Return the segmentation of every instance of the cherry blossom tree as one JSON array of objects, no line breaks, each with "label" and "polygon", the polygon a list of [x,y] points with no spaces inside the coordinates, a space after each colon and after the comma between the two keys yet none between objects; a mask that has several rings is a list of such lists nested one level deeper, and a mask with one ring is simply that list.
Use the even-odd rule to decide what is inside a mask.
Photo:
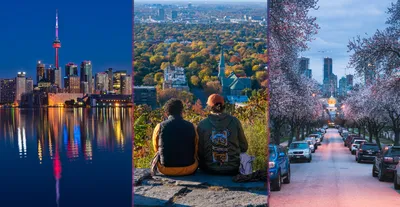
[{"label": "cherry blossom tree", "polygon": [[309,11],[313,9],[318,9],[317,4],[318,0],[269,0],[269,43],[268,47],[269,73],[269,88],[270,104],[269,109],[270,117],[270,126],[272,129],[272,139],[269,141],[279,144],[281,136],[281,128],[286,124],[290,125],[291,133],[292,137],[296,136],[299,140],[300,131],[309,126],[322,111],[322,107],[316,98],[311,94],[316,94],[314,84],[311,80],[304,79],[298,75],[297,58],[300,52],[307,49],[307,43],[311,41],[319,28],[316,22],[316,18],[309,16]]},{"label": "cherry blossom tree", "polygon": [[[400,45],[399,41],[400,37],[400,2],[399,0],[391,5],[387,12],[390,15],[387,21],[388,27],[382,30],[378,30],[370,37],[363,37],[358,36],[349,42],[348,47],[349,52],[353,52],[350,58],[349,66],[354,68],[358,74],[362,75],[372,69],[376,74],[383,73],[390,75],[394,72],[394,69],[400,67]],[[375,67],[370,67],[372,65]]]}]

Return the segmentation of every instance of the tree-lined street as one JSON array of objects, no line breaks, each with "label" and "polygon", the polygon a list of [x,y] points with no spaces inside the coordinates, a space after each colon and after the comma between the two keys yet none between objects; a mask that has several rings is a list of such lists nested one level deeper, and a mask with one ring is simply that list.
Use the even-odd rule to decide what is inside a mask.
[{"label": "tree-lined street", "polygon": [[304,206],[311,207],[315,206],[332,207],[371,206],[393,207],[400,206],[400,191],[394,190],[392,182],[379,182],[377,178],[372,177],[372,164],[368,163],[356,163],[355,158],[343,144],[342,138],[336,129],[328,129],[322,144],[313,155],[313,159],[311,163],[291,163],[291,183],[287,185],[283,185],[281,191],[271,193],[270,205],[276,207],[300,207]]}]

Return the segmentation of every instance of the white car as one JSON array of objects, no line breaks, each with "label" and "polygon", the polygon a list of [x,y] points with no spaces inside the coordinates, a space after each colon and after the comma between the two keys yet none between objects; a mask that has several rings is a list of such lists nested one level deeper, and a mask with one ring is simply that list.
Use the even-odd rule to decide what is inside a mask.
[{"label": "white car", "polygon": [[318,144],[317,141],[315,137],[309,136],[311,137],[307,137],[306,136],[305,141],[311,141],[311,142],[314,146],[315,150],[319,149],[318,148]]},{"label": "white car", "polygon": [[362,143],[366,142],[366,140],[362,140],[356,139],[351,146],[351,152],[354,156],[356,153],[356,152]]},{"label": "white car", "polygon": [[313,143],[309,140],[307,142],[312,153],[315,153],[315,148]]},{"label": "white car", "polygon": [[306,160],[309,162],[311,162],[312,158],[311,151],[307,142],[303,141],[295,141],[290,144],[289,147],[288,153],[290,162],[292,162],[294,160]]},{"label": "white car", "polygon": [[316,140],[317,145],[321,145],[321,135],[317,134],[310,134],[309,137],[314,137]]}]

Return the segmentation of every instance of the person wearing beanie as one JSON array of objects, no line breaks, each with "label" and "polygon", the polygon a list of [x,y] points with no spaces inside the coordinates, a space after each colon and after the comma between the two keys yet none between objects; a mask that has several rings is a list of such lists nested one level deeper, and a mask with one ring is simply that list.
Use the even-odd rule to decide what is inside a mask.
[{"label": "person wearing beanie", "polygon": [[211,111],[211,113],[208,117],[201,121],[197,127],[197,131],[199,138],[199,151],[198,149],[199,165],[200,169],[206,172],[214,174],[236,175],[239,174],[239,169],[241,160],[239,155],[246,152],[248,148],[248,145],[241,122],[236,118],[224,112],[225,106],[224,98],[218,94],[213,94],[209,96],[207,103],[208,107]]},{"label": "person wearing beanie", "polygon": [[175,99],[170,99],[164,106],[166,115],[169,116],[167,120],[162,122],[155,127],[153,134],[153,146],[156,154],[152,161],[151,174],[153,175],[157,172],[170,176],[179,176],[190,175],[196,172],[198,165],[197,151],[198,149],[198,137],[195,126],[191,123],[183,119],[183,104],[181,100]]}]

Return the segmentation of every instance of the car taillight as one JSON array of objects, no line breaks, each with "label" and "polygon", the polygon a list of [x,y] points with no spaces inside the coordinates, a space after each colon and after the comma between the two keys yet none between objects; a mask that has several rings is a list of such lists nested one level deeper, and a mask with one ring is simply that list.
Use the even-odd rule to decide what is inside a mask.
[{"label": "car taillight", "polygon": [[363,150],[361,149],[359,149],[359,152],[363,152]]},{"label": "car taillight", "polygon": [[384,162],[393,162],[393,157],[384,157]]}]

